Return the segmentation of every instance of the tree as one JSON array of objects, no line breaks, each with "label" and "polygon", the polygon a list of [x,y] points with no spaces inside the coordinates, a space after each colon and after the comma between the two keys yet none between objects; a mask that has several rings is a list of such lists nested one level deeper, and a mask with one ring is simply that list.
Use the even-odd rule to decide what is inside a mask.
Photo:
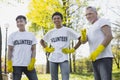
[{"label": "tree", "polygon": [[[68,26],[78,32],[80,32],[80,28],[82,28],[84,24],[85,26],[86,23],[84,17],[83,18],[84,14],[83,9],[87,6],[88,2],[87,4],[87,0],[82,1],[80,0],[74,0],[76,1],[68,0],[70,1],[69,4],[69,9],[67,11],[69,10],[69,14],[67,18],[68,18],[68,22],[67,20],[68,24]],[[74,70],[71,72],[76,72],[76,54],[71,55],[70,53],[70,58],[71,56],[70,61],[71,62],[73,62],[73,68],[70,68]],[[76,41],[72,41],[71,43],[71,47],[72,49],[77,42]],[[72,61],[71,60],[72,57]],[[72,64],[71,65],[72,67]]]},{"label": "tree", "polygon": [[[74,28],[73,24],[75,24],[74,22],[75,20],[78,21],[80,21],[75,19],[77,18],[79,17],[77,16],[76,17],[72,15],[79,15],[81,14],[75,13],[81,8],[83,8],[83,6],[86,6],[86,0],[85,1],[81,3],[80,0],[74,0],[76,1],[70,0],[51,0],[53,1],[49,0],[32,0],[30,3],[29,7],[29,11],[27,15],[27,16],[29,20],[30,21],[32,22],[29,28],[30,31],[35,32],[36,36],[38,32],[42,30],[43,31],[43,35],[51,29],[53,28],[53,24],[51,20],[51,16],[54,12],[58,11],[62,13],[64,17],[63,24],[67,27],[69,27],[74,29],[73,26]],[[72,56],[73,55],[69,54],[70,66],[70,72],[72,72]],[[75,54],[73,57],[74,67],[75,67]],[[50,57],[49,56],[48,52],[47,54],[46,52],[46,58]],[[48,64],[48,60],[47,62],[47,67],[48,65],[47,69],[48,69],[49,65]],[[75,10],[74,8],[77,4],[77,8]],[[72,48],[74,44],[73,42],[72,46]],[[76,28],[75,30],[77,30],[77,26]],[[79,16],[81,17],[79,19],[83,17]],[[76,26],[78,25],[74,25]],[[74,69],[75,72],[75,68]],[[49,70],[45,70],[47,71]]]},{"label": "tree", "polygon": [[[29,11],[27,15],[27,16],[29,20],[30,21],[32,22],[30,28],[29,26],[29,30],[35,32],[36,36],[37,34],[37,32],[42,31],[44,37],[44,33],[45,35],[46,33],[47,32],[54,27],[54,26],[51,20],[51,15],[55,12],[57,11],[63,13],[62,3],[58,0],[31,0],[30,4],[29,5]],[[49,60],[48,62],[49,53],[46,53],[46,57],[47,61],[46,66],[46,73],[49,73]]]},{"label": "tree", "polygon": [[[114,13],[114,15],[118,16],[117,17],[115,21],[113,22],[112,23],[112,27],[113,25],[112,30],[115,36],[114,37],[113,41],[111,42],[113,42],[112,45],[112,50],[114,58],[114,60],[116,64],[118,69],[120,68],[120,49],[119,51],[120,47],[120,21],[119,20],[120,16],[119,12],[120,12],[119,8],[120,8],[119,4],[116,4],[116,6],[108,7],[109,10]],[[117,1],[119,0],[115,0]]]},{"label": "tree", "polygon": [[0,29],[0,80],[2,80],[2,69],[1,65],[2,61],[1,62],[2,58],[1,60],[2,50],[2,37],[1,30],[1,26]]},{"label": "tree", "polygon": [[120,68],[120,38],[119,38],[115,40],[113,40],[117,43],[113,45],[112,46],[112,50],[114,58],[114,60],[116,64],[118,69]]}]

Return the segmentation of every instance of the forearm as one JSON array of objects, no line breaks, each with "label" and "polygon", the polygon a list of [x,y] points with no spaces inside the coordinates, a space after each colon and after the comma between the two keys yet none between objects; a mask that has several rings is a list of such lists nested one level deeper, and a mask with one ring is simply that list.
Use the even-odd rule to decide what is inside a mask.
[{"label": "forearm", "polygon": [[113,38],[111,35],[111,37],[109,36],[107,37],[105,37],[105,38],[102,42],[101,44],[105,47],[107,47],[108,44],[109,46],[109,44]]},{"label": "forearm", "polygon": [[31,58],[35,58],[36,56],[36,44],[32,46],[32,53]]},{"label": "forearm", "polygon": [[12,51],[9,51],[8,49],[8,60],[11,60],[12,56]]},{"label": "forearm", "polygon": [[47,45],[46,46],[45,42],[42,38],[40,41],[40,43],[43,47],[44,49]]},{"label": "forearm", "polygon": [[81,44],[81,38],[80,36],[76,45],[74,47],[75,51]]},{"label": "forearm", "polygon": [[32,56],[30,57],[35,58],[36,56],[36,50],[33,50],[32,52]]},{"label": "forearm", "polygon": [[74,47],[75,51],[81,44],[81,42],[80,39]]},{"label": "forearm", "polygon": [[105,47],[107,47],[108,44],[109,46],[109,44],[113,38],[111,30],[112,29],[108,26],[106,25],[102,27],[102,31],[105,36],[104,39],[101,44]]},{"label": "forearm", "polygon": [[8,46],[8,60],[11,60],[12,56],[13,49],[12,46]]}]

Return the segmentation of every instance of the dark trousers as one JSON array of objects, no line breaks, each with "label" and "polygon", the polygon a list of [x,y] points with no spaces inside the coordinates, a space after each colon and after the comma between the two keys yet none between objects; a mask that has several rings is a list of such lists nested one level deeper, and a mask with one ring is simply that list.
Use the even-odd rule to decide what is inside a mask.
[{"label": "dark trousers", "polygon": [[93,68],[95,80],[112,80],[112,61],[113,63],[112,58],[101,58],[103,59],[99,59],[94,62],[92,62],[93,66]]},{"label": "dark trousers", "polygon": [[24,72],[26,76],[27,76],[29,80],[38,80],[37,76],[36,71],[35,69],[31,71],[29,71],[28,72],[27,67],[18,67],[14,66],[13,69],[13,80],[21,80],[22,74],[22,72]]}]

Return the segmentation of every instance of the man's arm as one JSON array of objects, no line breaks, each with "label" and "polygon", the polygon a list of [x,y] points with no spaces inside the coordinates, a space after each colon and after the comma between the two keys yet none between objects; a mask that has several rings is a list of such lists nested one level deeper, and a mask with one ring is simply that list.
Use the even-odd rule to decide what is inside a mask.
[{"label": "man's arm", "polygon": [[32,52],[32,56],[30,57],[35,58],[36,56],[36,44],[32,45],[32,49],[31,47]]},{"label": "man's arm", "polygon": [[9,44],[8,49],[8,57],[7,68],[8,72],[13,72],[12,62],[11,58],[12,58],[13,46],[10,46]]},{"label": "man's arm", "polygon": [[96,48],[96,50],[91,53],[90,59],[93,61],[97,60],[96,59],[101,53],[102,52],[104,51],[105,47],[107,47],[107,46],[111,41],[113,38],[112,34],[111,29],[108,25],[106,25],[101,28],[104,35],[105,35],[104,39],[100,45]]},{"label": "man's arm", "polygon": [[14,47],[9,45],[8,48],[8,60],[11,60],[12,56],[13,48]]},{"label": "man's arm", "polygon": [[43,48],[47,47],[47,46],[44,40],[42,38],[40,41],[40,45],[41,44]]},{"label": "man's arm", "polygon": [[81,39],[80,41],[81,37],[79,37],[79,39],[77,40],[79,40],[75,46],[74,49],[76,50],[81,44]]},{"label": "man's arm", "polygon": [[36,58],[36,44],[32,45],[32,49],[31,47],[32,53],[30,63],[28,64],[27,69],[28,71],[32,71],[34,68],[35,63],[36,61],[35,56]]},{"label": "man's arm", "polygon": [[101,44],[105,47],[107,47],[107,46],[111,41],[113,38],[112,34],[111,29],[108,25],[106,25],[102,27],[102,32],[104,33],[105,37]]}]

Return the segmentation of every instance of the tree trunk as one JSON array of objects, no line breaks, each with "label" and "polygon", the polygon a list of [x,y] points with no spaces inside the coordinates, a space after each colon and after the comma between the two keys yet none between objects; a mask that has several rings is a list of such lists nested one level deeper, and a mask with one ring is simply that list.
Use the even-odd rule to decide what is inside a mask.
[{"label": "tree trunk", "polygon": [[1,30],[1,26],[0,28],[0,80],[4,80],[2,78],[2,69],[1,65],[2,61],[1,61],[2,49],[2,37]]},{"label": "tree trunk", "polygon": [[75,54],[73,54],[73,72],[76,72],[76,65],[75,58]]},{"label": "tree trunk", "polygon": [[72,65],[71,54],[69,54],[69,58],[70,64],[70,73],[72,73]]},{"label": "tree trunk", "polygon": [[46,73],[50,73],[50,69],[48,68],[50,68],[48,59],[49,55],[49,53],[46,53],[46,61],[47,59],[46,66]]}]

